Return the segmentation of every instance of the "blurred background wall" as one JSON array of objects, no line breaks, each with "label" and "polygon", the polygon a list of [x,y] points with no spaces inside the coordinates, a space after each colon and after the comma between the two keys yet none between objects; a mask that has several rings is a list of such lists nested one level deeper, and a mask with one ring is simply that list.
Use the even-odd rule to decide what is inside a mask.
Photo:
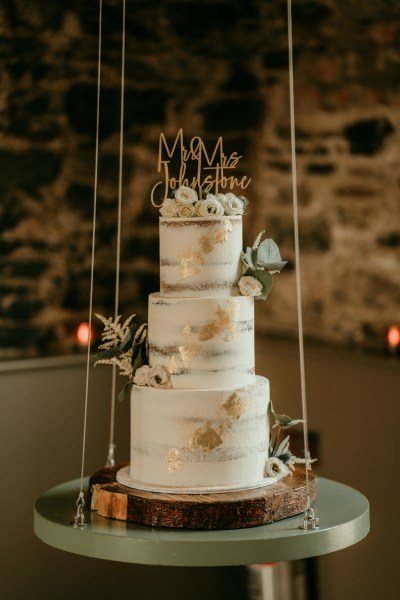
[{"label": "blurred background wall", "polygon": [[[149,2],[127,0],[124,179],[121,269],[121,312],[127,316],[135,311],[145,318],[147,293],[158,290],[158,212],[149,202],[150,189],[159,178],[157,171],[158,138],[161,131],[174,137],[181,126],[187,139],[199,134],[210,147],[222,134],[226,153],[234,150],[243,156],[239,167],[253,180],[246,192],[251,204],[244,225],[245,242],[250,246],[261,227],[276,240],[289,264],[280,277],[267,305],[258,306],[257,331],[291,338],[297,335],[296,323],[289,121],[286,2],[255,0],[171,0]],[[332,343],[381,350],[387,325],[399,319],[400,290],[397,266],[400,255],[399,144],[400,8],[396,0],[344,1],[323,0],[293,1],[294,54],[297,149],[305,336]],[[0,8],[1,37],[0,154],[0,287],[1,303],[0,356],[9,358],[73,352],[75,326],[87,317],[93,197],[98,19],[98,5],[77,0],[57,3],[4,0]],[[104,314],[113,314],[118,168],[121,40],[121,1],[104,0],[97,238],[95,284],[95,309]]]}]

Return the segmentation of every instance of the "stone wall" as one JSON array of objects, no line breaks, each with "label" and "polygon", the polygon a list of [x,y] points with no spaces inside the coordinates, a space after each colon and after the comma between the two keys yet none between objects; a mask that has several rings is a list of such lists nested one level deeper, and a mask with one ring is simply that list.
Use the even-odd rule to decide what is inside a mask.
[{"label": "stone wall", "polygon": [[[188,137],[199,135],[210,145],[222,134],[226,150],[236,150],[243,155],[241,167],[253,180],[247,192],[251,204],[243,232],[249,246],[261,227],[278,242],[289,265],[277,278],[268,303],[257,303],[257,331],[292,337],[297,335],[290,152],[286,3],[280,0],[167,0],[156,2],[127,0],[126,78],[120,312],[126,316],[136,311],[145,318],[147,294],[158,289],[158,238],[157,211],[150,204],[149,193],[157,178],[158,134],[174,135],[181,126]],[[380,349],[386,327],[400,319],[400,202],[399,198],[400,128],[399,66],[400,60],[400,6],[396,0],[340,0],[293,0],[297,160],[304,323],[306,336],[320,341]],[[88,314],[93,199],[98,27],[97,3],[5,0],[0,7],[0,192],[1,306],[0,357],[13,358],[74,351],[74,329]],[[121,1],[104,0],[99,170],[94,291],[95,311],[113,314],[114,293],[118,167],[121,41]]]}]

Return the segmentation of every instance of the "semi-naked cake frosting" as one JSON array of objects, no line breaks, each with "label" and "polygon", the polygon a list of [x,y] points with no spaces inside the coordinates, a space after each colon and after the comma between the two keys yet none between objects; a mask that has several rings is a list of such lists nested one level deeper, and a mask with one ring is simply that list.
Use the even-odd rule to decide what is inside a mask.
[{"label": "semi-naked cake frosting", "polygon": [[149,299],[149,361],[151,366],[162,365],[169,371],[173,388],[183,388],[187,389],[198,388],[227,387],[231,385],[242,385],[254,382],[254,303],[252,298],[242,296],[222,297],[224,296],[182,298],[164,297],[160,294],[152,294]]},{"label": "semi-naked cake frosting", "polygon": [[160,218],[160,290],[163,295],[188,297],[229,295],[238,290],[237,283],[240,276],[240,257],[243,246],[242,239],[242,217],[240,216],[183,219],[173,218]]},{"label": "semi-naked cake frosting", "polygon": [[260,486],[264,481],[264,471],[269,439],[266,415],[269,396],[269,381],[262,377],[256,377],[254,383],[239,387],[200,389],[160,389],[136,386],[132,388],[131,405],[131,459],[128,482],[135,487],[148,490],[187,493],[224,491]]},{"label": "semi-naked cake frosting", "polygon": [[148,321],[148,356],[150,370],[158,367],[168,376],[164,386],[133,384],[131,394],[131,443],[130,466],[118,472],[120,483],[140,489],[173,493],[219,492],[264,486],[277,480],[265,473],[270,437],[268,417],[269,383],[266,378],[254,375],[254,296],[239,294],[238,282],[242,274],[242,215],[183,218],[160,218],[160,293],[150,294]]}]

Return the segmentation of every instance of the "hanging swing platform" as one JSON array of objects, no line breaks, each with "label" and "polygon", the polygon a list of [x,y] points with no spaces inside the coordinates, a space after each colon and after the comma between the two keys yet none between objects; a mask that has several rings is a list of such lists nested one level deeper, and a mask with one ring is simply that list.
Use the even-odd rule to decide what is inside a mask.
[{"label": "hanging swing platform", "polygon": [[[303,515],[294,516],[265,525],[240,529],[204,531],[198,530],[147,527],[124,521],[100,517],[94,510],[86,513],[87,526],[73,527],[76,500],[80,489],[80,480],[65,482],[45,492],[36,502],[34,517],[34,530],[39,539],[53,547],[79,555],[128,563],[184,567],[229,566],[293,560],[326,554],[348,547],[362,540],[369,532],[369,501],[359,492],[343,484],[319,476],[316,483],[317,499],[313,506],[315,513],[319,518],[319,528],[309,530],[302,529]],[[87,490],[90,480],[84,479],[84,485]]]},{"label": "hanging swing platform", "polygon": [[316,497],[316,475],[309,471],[308,488],[304,470],[297,468],[293,475],[285,477],[274,484],[253,489],[218,493],[196,494],[173,494],[143,491],[122,485],[116,479],[116,475],[122,465],[114,467],[106,467],[96,472],[89,480],[89,503],[91,508],[100,516],[149,526],[207,530],[224,529],[235,529],[268,524],[304,512],[307,508],[308,493],[312,503]]}]

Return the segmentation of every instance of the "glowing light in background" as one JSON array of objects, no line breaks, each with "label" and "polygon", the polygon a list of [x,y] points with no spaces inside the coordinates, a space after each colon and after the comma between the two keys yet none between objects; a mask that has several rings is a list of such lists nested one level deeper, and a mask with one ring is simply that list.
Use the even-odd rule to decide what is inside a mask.
[{"label": "glowing light in background", "polygon": [[86,322],[82,322],[77,326],[75,333],[75,337],[77,342],[80,347],[88,347],[88,341],[91,345],[94,340],[94,332],[92,327],[89,331],[89,324]]},{"label": "glowing light in background", "polygon": [[391,325],[387,331],[387,337],[386,335],[388,349],[393,353],[396,353],[400,348],[400,326],[393,324],[395,325]]}]

